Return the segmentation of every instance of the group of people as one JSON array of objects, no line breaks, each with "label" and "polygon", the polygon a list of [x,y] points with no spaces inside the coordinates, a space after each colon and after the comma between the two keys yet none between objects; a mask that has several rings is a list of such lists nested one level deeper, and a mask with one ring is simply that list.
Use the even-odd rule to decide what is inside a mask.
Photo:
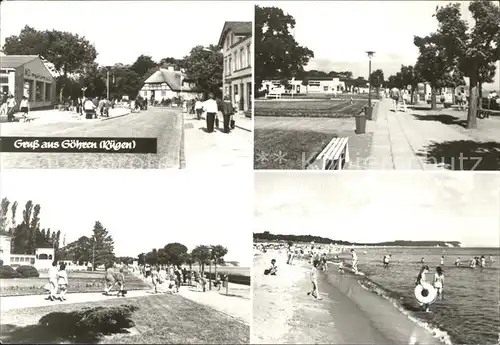
[{"label": "group of people", "polygon": [[[437,266],[436,269],[433,280],[428,282],[427,275],[429,271],[429,266],[423,265],[420,270],[415,283],[416,286],[420,285],[425,291],[426,289],[425,283],[431,284],[436,290],[437,295],[437,299],[443,299],[444,279],[444,272],[441,266]],[[420,306],[427,312],[430,312],[429,308],[430,304],[426,303],[419,302]]]},{"label": "group of people", "polygon": [[[8,94],[4,92],[1,97],[0,102],[0,116],[7,116],[7,122],[11,122],[15,121],[15,117],[17,102],[15,98],[12,94]],[[30,109],[30,105],[27,97],[24,95],[19,104],[19,109],[22,114],[23,118],[26,119],[28,115]]]},{"label": "group of people", "polygon": [[68,287],[68,277],[66,269],[66,265],[64,262],[58,263],[54,261],[49,269],[48,273],[49,281],[47,285],[47,289],[49,292],[49,296],[45,299],[52,301],[65,301]]},{"label": "group of people", "polygon": [[408,111],[407,110],[407,105],[411,100],[411,96],[407,89],[399,90],[398,88],[394,87],[388,91],[386,89],[384,92],[384,96],[385,98],[389,97],[392,99],[393,107],[393,112],[397,112],[399,108],[399,104],[401,104],[404,112]]},{"label": "group of people", "polygon": [[97,97],[93,98],[87,97],[89,98],[79,98],[76,102],[76,109],[77,113],[83,116],[85,114],[85,119],[91,119],[101,117],[109,117],[110,109],[114,107],[114,102],[111,101],[105,98],[101,98]]},{"label": "group of people", "polygon": [[219,114],[222,114],[223,122],[223,132],[228,133],[235,128],[234,112],[234,108],[229,100],[226,96],[223,100],[216,100],[213,93],[209,93],[207,100],[203,102],[199,98],[195,100],[193,107],[198,120],[201,120],[203,112],[206,113],[206,125],[208,133],[214,133],[214,126],[219,128]]},{"label": "group of people", "polygon": [[[487,266],[487,261],[485,256],[483,254],[481,257],[477,257],[477,256],[472,258],[469,263],[469,267],[474,268],[478,267],[482,268],[486,268]],[[460,257],[458,257],[455,262],[455,266],[461,266],[461,262]],[[489,260],[490,264],[492,264],[494,262],[491,256],[490,255]]]}]

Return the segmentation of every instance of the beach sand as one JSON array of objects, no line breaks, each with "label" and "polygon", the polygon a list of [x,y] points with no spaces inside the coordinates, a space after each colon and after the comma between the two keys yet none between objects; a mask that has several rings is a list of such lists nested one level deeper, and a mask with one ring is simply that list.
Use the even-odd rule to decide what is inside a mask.
[{"label": "beach sand", "polygon": [[[272,251],[254,256],[253,304],[252,343],[314,343],[343,344],[347,343],[364,344],[440,344],[439,340],[434,337],[425,329],[412,321],[393,306],[391,302],[363,288],[358,282],[358,278],[347,274],[343,275],[338,273],[335,265],[329,265],[330,272],[319,272],[319,287],[322,300],[317,300],[307,294],[311,289],[309,274],[311,265],[303,261],[297,261],[292,265],[287,265],[285,253]],[[273,258],[276,259],[279,271],[277,276],[265,276],[263,272]]]}]

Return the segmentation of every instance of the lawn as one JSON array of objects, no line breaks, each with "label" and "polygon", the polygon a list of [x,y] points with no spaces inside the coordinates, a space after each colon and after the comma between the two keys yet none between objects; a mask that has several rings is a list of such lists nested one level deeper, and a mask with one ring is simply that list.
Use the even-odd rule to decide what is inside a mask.
[{"label": "lawn", "polygon": [[329,133],[312,131],[274,129],[260,129],[256,128],[254,141],[255,145],[254,164],[254,169],[296,170],[304,169],[305,165],[313,158],[319,154],[323,149],[336,135]]},{"label": "lawn", "polygon": [[137,307],[131,318],[135,326],[120,333],[97,335],[97,339],[93,339],[94,343],[107,344],[143,344],[147,343],[162,344],[220,344],[225,343],[236,344],[249,343],[249,326],[206,306],[196,303],[177,295],[165,295],[161,294],[124,300],[119,299],[81,304],[65,304],[54,306],[20,309],[8,311],[2,314],[2,322],[0,336],[1,341],[5,343],[76,343],[89,342],[89,337],[84,334],[76,335],[68,335],[62,327],[49,328],[39,323],[39,319],[52,313],[51,317],[66,320],[71,313],[78,309],[97,307],[118,307],[125,304]]},{"label": "lawn", "polygon": [[354,100],[352,104],[351,104],[350,100],[316,100],[312,101],[298,100],[288,100],[284,101],[274,100],[263,100],[259,101],[255,101],[255,116],[262,116],[287,117],[315,117],[338,118],[347,118],[352,117],[361,112],[362,108],[366,105],[366,101],[362,100]]},{"label": "lawn", "polygon": [[[0,279],[0,283],[1,287],[0,292],[0,296],[4,297],[9,296],[29,295],[46,294],[44,287],[48,282],[48,279],[41,274],[41,277],[35,278],[26,278]],[[85,292],[101,292],[104,288],[104,272],[68,272],[68,278],[69,284],[68,289],[68,293]],[[136,290],[147,289],[148,287],[143,281],[131,274],[125,274],[125,283],[128,290]]]}]

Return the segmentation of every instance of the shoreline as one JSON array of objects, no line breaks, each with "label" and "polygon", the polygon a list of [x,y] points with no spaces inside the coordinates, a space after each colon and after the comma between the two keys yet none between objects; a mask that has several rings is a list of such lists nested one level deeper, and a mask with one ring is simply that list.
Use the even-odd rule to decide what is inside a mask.
[{"label": "shoreline", "polygon": [[[330,264],[327,272],[319,272],[319,287],[323,300],[317,300],[307,295],[311,285],[309,275],[310,265],[303,261],[296,261],[294,265],[287,265],[285,255],[273,250],[254,256],[254,307],[251,343],[323,343],[338,344],[345,343],[368,344],[451,344],[443,332],[435,331],[433,336],[432,329],[419,320],[401,311],[393,301],[359,283],[365,277],[338,273],[335,264]],[[269,264],[271,258],[276,258],[278,267],[278,276],[264,276],[263,271]]]}]

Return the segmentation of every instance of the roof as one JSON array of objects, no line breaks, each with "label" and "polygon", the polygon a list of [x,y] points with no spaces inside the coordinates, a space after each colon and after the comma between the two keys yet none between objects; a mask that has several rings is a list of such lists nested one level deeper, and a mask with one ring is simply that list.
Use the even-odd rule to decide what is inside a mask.
[{"label": "roof", "polygon": [[5,68],[17,68],[29,62],[39,58],[37,55],[6,55],[0,57],[0,67]]},{"label": "roof", "polygon": [[228,32],[231,31],[236,35],[239,36],[251,36],[252,34],[252,22],[238,22],[226,21],[222,30],[218,45],[221,49],[222,48],[225,38]]},{"label": "roof", "polygon": [[[181,84],[180,80],[182,75],[185,80],[186,76],[179,71],[170,71],[167,69],[160,68],[159,70],[154,73],[147,79],[146,78],[145,84],[161,83],[165,83],[174,91],[181,91]],[[189,88],[183,86],[182,91],[189,91]]]}]

